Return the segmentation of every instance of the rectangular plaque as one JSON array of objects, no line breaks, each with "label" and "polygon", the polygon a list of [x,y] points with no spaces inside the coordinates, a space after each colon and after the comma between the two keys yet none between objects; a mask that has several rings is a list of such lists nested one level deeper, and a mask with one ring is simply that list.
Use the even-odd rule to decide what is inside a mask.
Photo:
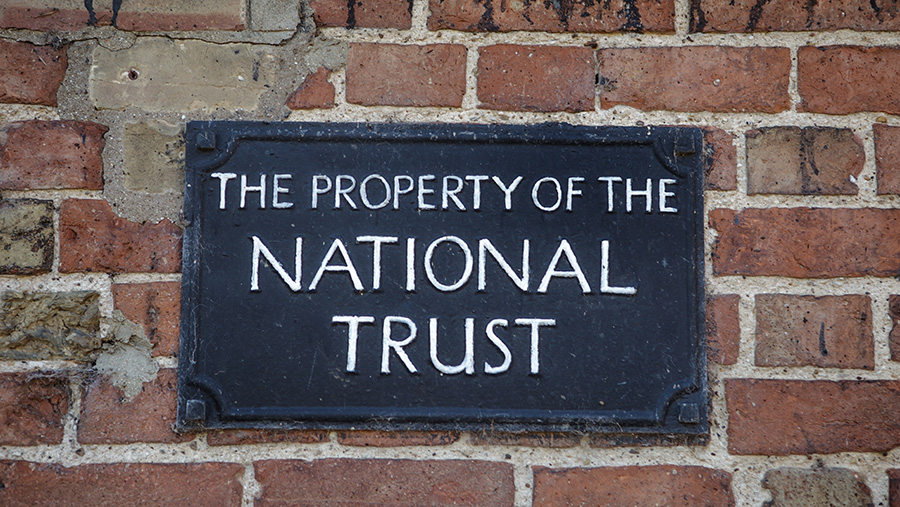
[{"label": "rectangular plaque", "polygon": [[695,435],[707,432],[704,336],[702,138],[699,128],[576,127],[558,124],[527,126],[192,122],[187,127],[184,266],[178,413],[181,428],[273,427],[322,428],[362,427],[620,432]]}]

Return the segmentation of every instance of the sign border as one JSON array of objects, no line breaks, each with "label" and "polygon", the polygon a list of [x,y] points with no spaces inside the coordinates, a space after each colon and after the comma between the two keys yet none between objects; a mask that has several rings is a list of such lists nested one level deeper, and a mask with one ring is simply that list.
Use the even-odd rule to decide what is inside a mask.
[{"label": "sign border", "polygon": [[[575,432],[702,437],[709,432],[705,334],[704,229],[704,182],[703,131],[697,127],[602,127],[549,123],[534,125],[320,123],[220,121],[191,122],[185,127],[186,165],[185,178],[181,330],[178,369],[177,427],[181,430],[239,428],[437,430],[484,430],[518,432]],[[419,409],[394,409],[390,418],[373,414],[372,409],[362,410],[318,407],[262,408],[225,411],[221,393],[211,380],[195,374],[197,339],[197,307],[200,301],[199,290],[201,231],[195,215],[200,197],[200,176],[226,163],[242,142],[263,141],[418,141],[463,143],[609,145],[648,145],[665,169],[684,178],[692,173],[690,191],[696,195],[693,223],[694,282],[688,298],[696,302],[693,318],[693,380],[689,386],[675,386],[664,394],[654,410],[618,414],[607,410],[603,416],[585,416],[590,411],[556,411],[550,416],[546,410],[518,411],[515,418],[504,417],[501,411],[494,411],[489,415],[474,413],[477,409],[429,409],[426,415]],[[299,408],[305,413],[302,420],[295,416]]]}]

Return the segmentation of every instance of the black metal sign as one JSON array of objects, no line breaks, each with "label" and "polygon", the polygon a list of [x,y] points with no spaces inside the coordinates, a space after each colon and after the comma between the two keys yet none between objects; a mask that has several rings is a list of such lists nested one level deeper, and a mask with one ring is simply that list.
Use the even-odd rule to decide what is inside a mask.
[{"label": "black metal sign", "polygon": [[179,358],[179,424],[183,427],[397,427],[522,429],[698,434],[707,432],[703,334],[702,190],[701,137],[698,129],[530,126],[308,124],[294,123],[195,122],[188,124],[181,354]]}]

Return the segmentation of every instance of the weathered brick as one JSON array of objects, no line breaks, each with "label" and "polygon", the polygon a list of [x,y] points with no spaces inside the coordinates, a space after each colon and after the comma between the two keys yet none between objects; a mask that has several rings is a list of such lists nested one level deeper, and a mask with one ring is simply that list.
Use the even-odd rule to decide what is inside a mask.
[{"label": "weathered brick", "polygon": [[589,445],[594,448],[648,447],[699,445],[704,445],[707,440],[707,436],[675,435],[654,435],[643,433],[625,433],[603,434],[592,434],[589,438]]},{"label": "weathered brick", "polygon": [[292,110],[309,109],[326,109],[334,107],[335,87],[327,80],[330,73],[326,68],[321,67],[314,73],[306,77],[300,85],[288,98],[285,105]]},{"label": "weathered brick", "polygon": [[64,79],[67,67],[67,58],[66,47],[56,48],[45,46],[38,46],[28,43],[12,42],[0,40],[0,103],[15,103],[57,106],[57,91]]},{"label": "weathered brick", "polygon": [[900,114],[900,90],[891,77],[900,73],[900,48],[887,47],[839,46],[824,47],[801,47],[798,51],[798,90],[802,100],[798,108],[802,111],[832,114],[846,114],[865,111],[880,111],[892,114]]},{"label": "weathered brick", "polygon": [[[6,0],[0,10],[0,27],[53,31],[79,30],[91,25],[106,25],[115,24],[119,29],[139,31],[198,30],[238,30],[244,27],[245,8],[243,0],[193,0],[189,2],[160,2],[156,0],[130,0],[121,3],[118,11],[114,13],[112,0],[94,0],[87,2],[80,0]],[[93,17],[86,7],[89,3],[93,11]]]},{"label": "weathered brick", "polygon": [[39,274],[49,272],[52,266],[54,252],[53,207],[52,201],[29,199],[0,200],[0,274],[17,275]]},{"label": "weathered brick", "polygon": [[184,188],[184,173],[185,145],[182,126],[151,121],[147,122],[126,124],[122,141],[124,154],[124,185],[130,190],[151,193],[171,193],[182,192]]},{"label": "weathered brick", "polygon": [[713,267],[715,275],[765,275],[804,278],[823,278],[849,276],[895,276],[900,268],[900,209],[870,209],[771,208],[767,209],[748,209],[738,212],[726,209],[717,209],[710,212],[710,225],[718,232],[713,254]]},{"label": "weathered brick", "polygon": [[756,295],[756,346],[755,363],[760,366],[807,366],[874,369],[874,344],[869,296],[858,295],[813,297],[772,294]]},{"label": "weathered brick", "polygon": [[270,460],[254,462],[256,478],[261,487],[256,506],[279,505],[288,502],[303,504],[326,504],[429,505],[433,506],[472,505],[512,506],[514,502],[514,486],[512,464],[469,460],[423,461],[367,459],[323,459],[309,462],[303,461]]},{"label": "weathered brick", "polygon": [[735,137],[724,130],[716,128],[704,128],[704,146],[703,153],[705,173],[705,189],[710,190],[719,190],[726,191],[737,189],[737,179],[736,148],[733,143]]},{"label": "weathered brick", "polygon": [[75,360],[88,360],[93,358],[101,347],[99,294],[93,291],[51,292],[22,293],[9,291],[0,293],[0,358],[20,360],[41,360],[52,359]]},{"label": "weathered brick", "polygon": [[0,189],[22,190],[29,189],[82,189],[99,190],[103,188],[103,165],[101,156],[105,143],[103,137],[109,128],[95,123],[76,121],[43,121],[33,120],[9,125],[0,136]]},{"label": "weathered brick", "polygon": [[232,430],[211,431],[207,435],[207,443],[211,446],[271,443],[317,443],[326,442],[330,439],[327,431],[309,430],[250,429],[249,429],[238,429]]},{"label": "weathered brick", "polygon": [[849,507],[873,507],[871,491],[860,474],[852,470],[841,468],[814,468],[810,469],[794,468],[779,468],[766,472],[762,482],[763,487],[771,491],[773,500],[765,503],[763,507],[804,507],[816,505],[827,505]]},{"label": "weathered brick", "polygon": [[735,505],[731,487],[731,474],[725,471],[695,466],[660,465],[656,466],[639,466],[559,469],[543,467],[534,467],[534,504],[548,507],[578,505],[655,505],[678,506],[724,506]]},{"label": "weathered brick", "polygon": [[791,64],[789,50],[785,48],[696,46],[691,47],[601,49],[597,55],[599,67],[600,101],[602,109],[625,105],[644,110],[703,111],[726,112],[777,112],[789,109],[788,81]]},{"label": "weathered brick", "polygon": [[[38,373],[0,373],[0,445],[26,446],[44,444],[58,444],[63,441],[64,419],[69,409],[68,401],[69,397],[68,382],[64,377]],[[0,495],[0,504],[4,503]]]},{"label": "weathered brick", "polygon": [[112,290],[115,308],[121,311],[128,320],[141,324],[147,337],[153,345],[153,356],[173,356],[177,355],[180,329],[180,294],[181,287],[179,282],[153,282],[151,283],[119,284],[112,284]]},{"label": "weathered brick", "polygon": [[727,365],[735,364],[738,359],[740,339],[739,309],[740,295],[718,295],[708,297],[706,304],[706,322],[707,356],[710,361],[720,364]]},{"label": "weathered brick", "polygon": [[576,446],[580,444],[581,436],[574,434],[552,433],[509,433],[486,431],[481,432],[475,432],[470,435],[470,443],[473,445],[490,445],[559,448],[567,448]]},{"label": "weathered brick", "polygon": [[97,505],[183,505],[216,507],[241,505],[243,465],[233,463],[134,463],[88,464],[67,468],[57,464],[20,461],[0,461],[0,501],[2,505],[76,506]]},{"label": "weathered brick", "polygon": [[865,157],[861,140],[849,129],[819,127],[776,127],[749,131],[746,135],[748,178],[748,194],[850,195],[858,194],[858,188],[855,182],[863,168]]},{"label": "weathered brick", "polygon": [[177,40],[161,37],[139,37],[131,48],[114,51],[98,46],[93,51],[88,93],[95,108],[119,110],[132,106],[149,111],[183,111],[194,110],[213,111],[217,109],[251,111],[257,109],[261,95],[272,87],[275,79],[275,61],[272,48],[264,45],[240,44],[217,44],[194,40]]},{"label": "weathered brick", "polygon": [[897,30],[900,26],[900,12],[894,7],[880,7],[868,0],[832,0],[828,2],[809,2],[805,0],[774,0],[760,3],[755,0],[693,0],[691,4],[691,18],[690,31],[695,32],[757,32],[780,31],[824,31],[844,29],[857,30]]},{"label": "weathered brick", "polygon": [[465,90],[466,48],[460,45],[433,45],[351,44],[346,65],[346,98],[348,102],[363,105],[428,106],[460,107]]},{"label": "weathered brick", "polygon": [[343,445],[363,447],[387,447],[448,445],[459,440],[459,432],[421,431],[383,431],[362,430],[358,431],[337,431],[338,442]]},{"label": "weathered brick", "polygon": [[310,6],[314,11],[314,19],[317,26],[328,27],[363,28],[394,28],[405,29],[411,27],[412,0],[310,0]]},{"label": "weathered brick", "polygon": [[887,471],[889,479],[889,507],[896,507],[900,506],[900,469],[889,469]]},{"label": "weathered brick", "polygon": [[728,408],[728,447],[732,453],[777,455],[850,452],[884,452],[900,445],[900,381],[816,381],[748,379],[725,379],[726,404]]},{"label": "weathered brick", "polygon": [[877,189],[877,194],[900,194],[900,127],[876,124],[873,128],[874,134],[876,167]]},{"label": "weathered brick", "polygon": [[892,322],[892,326],[889,337],[889,342],[891,357],[891,361],[900,361],[900,295],[891,295],[889,298],[889,314]]},{"label": "weathered brick", "polygon": [[103,272],[150,272],[173,273],[181,270],[181,229],[167,220],[154,224],[137,224],[115,216],[108,202],[100,200],[67,199],[60,205],[60,272],[98,271]]},{"label": "weathered brick", "polygon": [[144,384],[142,391],[131,401],[125,399],[123,392],[112,384],[108,377],[98,376],[87,386],[85,391],[78,430],[78,442],[86,444],[118,444],[140,442],[183,442],[189,440],[194,436],[187,434],[176,434],[173,428],[176,422],[176,388],[177,380],[174,370],[159,370],[156,380]]},{"label": "weathered brick", "polygon": [[588,0],[575,0],[565,3],[525,2],[514,2],[498,4],[476,0],[430,0],[430,15],[427,26],[431,30],[447,29],[469,31],[520,31],[575,32],[651,32],[674,33],[674,2],[670,0],[639,0],[632,2],[625,0],[615,0],[608,2],[595,2]]},{"label": "weathered brick", "polygon": [[481,108],[516,111],[559,111],[576,112],[593,110],[595,99],[593,51],[584,47],[525,46],[501,44],[481,48],[478,63],[477,93]]}]

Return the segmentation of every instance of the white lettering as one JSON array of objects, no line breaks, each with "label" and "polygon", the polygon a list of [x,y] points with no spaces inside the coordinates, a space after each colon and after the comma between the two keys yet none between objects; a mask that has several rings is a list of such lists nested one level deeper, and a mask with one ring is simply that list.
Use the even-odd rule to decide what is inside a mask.
[{"label": "white lettering", "polygon": [[219,209],[226,209],[226,191],[227,181],[238,177],[235,173],[212,173],[211,177],[220,179],[220,192]]},{"label": "white lettering", "polygon": [[348,351],[347,356],[346,371],[351,373],[356,371],[358,334],[360,324],[374,324],[375,318],[371,316],[333,316],[332,320],[332,324],[345,323],[349,325],[348,336]]},{"label": "white lettering", "polygon": [[645,212],[649,214],[652,210],[651,196],[652,194],[652,181],[649,177],[646,181],[646,186],[644,190],[632,190],[632,178],[626,178],[626,212],[631,213],[632,211],[632,197],[637,196],[643,196],[645,199]]},{"label": "white lettering", "polygon": [[[311,209],[317,209],[318,205],[318,196],[326,194],[332,189],[332,183],[330,178],[326,175],[313,175],[312,180],[312,187],[313,187]],[[325,187],[320,187],[318,183],[322,181],[326,183]]]},{"label": "white lettering", "polygon": [[[335,179],[335,198],[334,209],[340,209],[341,205],[341,198],[343,198],[349,205],[352,209],[357,209],[357,205],[348,194],[356,188],[356,181],[354,177],[349,175],[338,175]],[[342,183],[345,181],[349,182],[349,187],[344,187]]]},{"label": "white lettering", "polygon": [[[452,200],[458,210],[464,211],[466,208],[457,196],[458,193],[463,189],[464,183],[462,178],[450,175],[443,178],[442,195],[442,209],[448,209],[449,205],[449,200]],[[455,182],[455,188],[450,189],[448,184],[451,180]]]},{"label": "white lettering", "polygon": [[496,326],[508,327],[508,321],[504,319],[492,319],[486,328],[486,333],[488,338],[500,351],[504,355],[504,360],[501,365],[496,367],[489,365],[486,360],[484,364],[484,371],[488,374],[499,374],[507,371],[511,365],[512,359],[512,354],[507,346],[496,334],[494,330]]},{"label": "white lettering", "polygon": [[[417,373],[417,369],[410,360],[403,348],[408,345],[415,339],[417,331],[417,326],[413,321],[405,317],[395,316],[387,316],[383,322],[382,335],[382,350],[381,373],[389,374],[390,370],[389,357],[392,348],[410,373]],[[405,325],[409,331],[407,337],[400,341],[396,341],[391,338],[392,324],[394,323]]]},{"label": "white lettering", "polygon": [[[365,207],[369,209],[381,209],[390,203],[391,199],[391,188],[389,182],[383,177],[377,174],[373,174],[366,177],[361,183],[359,191],[361,200]],[[368,183],[374,179],[376,179],[381,182],[384,188],[385,196],[383,200],[377,204],[373,204],[369,201],[368,190]]]},{"label": "white lettering", "polygon": [[[344,244],[340,239],[335,239],[323,259],[309,287],[310,292],[316,290],[319,282],[325,272],[347,272],[351,279],[355,290],[363,292],[364,288],[358,274],[351,260]],[[332,258],[336,252],[339,252],[345,264],[333,266],[329,264]]]},{"label": "white lettering", "polygon": [[430,356],[432,363],[439,372],[446,374],[457,374],[465,371],[466,374],[470,375],[474,374],[474,318],[466,318],[465,323],[465,355],[463,360],[458,366],[448,366],[442,363],[438,357],[438,318],[429,318],[430,344]]},{"label": "white lettering", "polygon": [[[562,190],[559,181],[552,177],[544,177],[537,181],[532,188],[532,199],[535,206],[543,211],[551,212],[557,210],[562,201]],[[556,200],[554,204],[550,206],[544,206],[539,199],[539,194],[540,188],[543,184],[548,182],[552,182],[556,192]]]},{"label": "white lettering", "polygon": [[492,180],[504,194],[504,210],[512,210],[512,194],[524,177],[520,176],[516,177],[510,185],[506,186],[499,177],[493,175]]},{"label": "white lettering", "polygon": [[272,207],[278,209],[285,209],[293,207],[294,203],[279,201],[279,194],[285,194],[289,192],[289,189],[279,186],[279,180],[292,180],[292,174],[275,174],[273,177],[273,186]]},{"label": "white lettering", "polygon": [[259,209],[265,209],[266,195],[266,174],[260,174],[259,186],[247,186],[247,174],[242,174],[240,178],[241,182],[241,191],[240,208],[243,209],[246,207],[246,194],[249,192],[259,192],[260,198],[260,202]]},{"label": "white lettering", "polygon": [[522,254],[522,277],[518,276],[502,255],[494,246],[488,238],[479,239],[479,257],[478,262],[479,266],[478,281],[478,291],[484,291],[486,287],[485,270],[486,260],[486,252],[491,255],[506,274],[521,291],[527,292],[528,288],[530,271],[529,266],[529,251],[530,243],[528,239],[523,239]]},{"label": "white lettering", "polygon": [[[433,241],[426,250],[424,260],[426,275],[429,280],[436,289],[446,292],[451,292],[457,290],[467,282],[471,275],[473,268],[473,260],[471,251],[466,243],[461,239],[455,236],[444,236]],[[433,269],[433,253],[437,246],[445,242],[454,243],[461,249],[465,257],[465,266],[462,274],[458,280],[452,284],[448,285],[442,283],[435,277]]]},{"label": "white lettering", "polygon": [[302,273],[301,269],[302,237],[297,237],[295,241],[295,274],[293,280],[288,274],[281,263],[277,260],[263,242],[256,236],[251,237],[253,248],[252,252],[251,283],[250,291],[254,292],[259,291],[258,274],[260,259],[260,253],[266,259],[269,264],[289,287],[292,291],[297,292],[301,290],[301,277]]},{"label": "white lettering", "polygon": [[[584,294],[590,293],[591,289],[585,276],[579,265],[578,261],[567,240],[563,239],[555,253],[544,275],[537,291],[539,293],[546,293],[550,281],[552,277],[573,278],[577,279]],[[557,268],[563,254],[565,254],[567,260],[573,269],[569,271],[559,271]]]},{"label": "white lettering", "polygon": [[485,175],[467,175],[465,178],[466,181],[473,181],[473,210],[480,210],[481,202],[481,182],[490,179]]},{"label": "white lettering", "polygon": [[530,374],[539,374],[539,327],[556,326],[556,319],[517,318],[514,324],[521,326],[530,326],[530,343],[531,347],[530,362]]},{"label": "white lettering", "polygon": [[609,240],[603,240],[601,246],[601,283],[600,292],[610,294],[632,295],[636,294],[636,287],[613,287],[609,285]]},{"label": "white lettering", "polygon": [[376,290],[380,289],[381,277],[381,262],[382,244],[394,244],[398,242],[398,237],[390,236],[360,236],[356,238],[357,243],[373,243],[373,279],[372,290]]}]

